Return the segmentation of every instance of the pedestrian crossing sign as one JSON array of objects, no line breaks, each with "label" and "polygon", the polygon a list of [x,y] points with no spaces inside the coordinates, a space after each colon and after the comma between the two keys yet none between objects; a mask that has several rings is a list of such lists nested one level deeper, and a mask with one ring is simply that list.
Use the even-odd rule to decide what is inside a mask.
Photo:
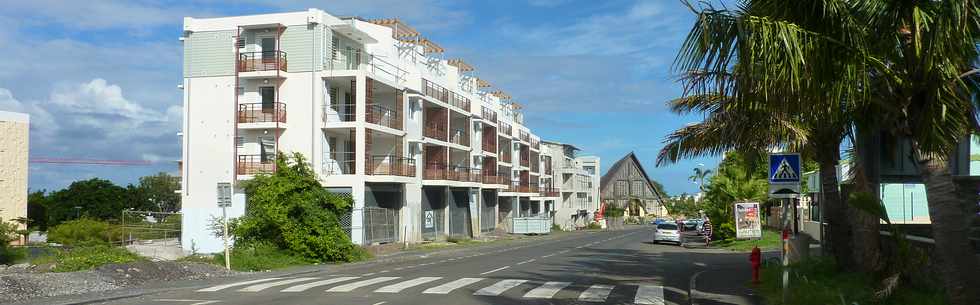
[{"label": "pedestrian crossing sign", "polygon": [[796,153],[780,153],[769,155],[769,182],[770,188],[769,197],[774,199],[787,198],[798,198],[800,193],[801,170],[800,163],[800,155]]}]

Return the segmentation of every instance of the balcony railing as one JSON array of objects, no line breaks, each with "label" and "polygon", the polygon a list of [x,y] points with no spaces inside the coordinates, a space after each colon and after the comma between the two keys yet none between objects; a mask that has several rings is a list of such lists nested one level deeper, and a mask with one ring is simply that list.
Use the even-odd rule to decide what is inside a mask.
[{"label": "balcony railing", "polygon": [[507,177],[496,175],[492,175],[484,174],[482,177],[483,180],[482,183],[487,184],[505,185],[508,184],[509,179]]},{"label": "balcony railing", "polygon": [[469,146],[469,139],[468,134],[467,134],[465,129],[454,129],[450,138],[450,142],[456,144],[465,146]]},{"label": "balcony railing", "polygon": [[496,123],[497,121],[497,113],[494,111],[484,106],[481,106],[482,110],[481,117],[486,120]]},{"label": "balcony railing", "polygon": [[464,110],[468,112],[470,111],[470,100],[454,92],[449,92],[449,104]]},{"label": "balcony railing", "polygon": [[519,130],[519,139],[522,141],[526,142],[530,142],[530,134],[522,130]]},{"label": "balcony railing", "polygon": [[536,139],[531,139],[531,148],[536,149],[534,150],[539,150],[540,148],[540,140]]},{"label": "balcony railing", "polygon": [[387,79],[400,84],[406,77],[408,72],[381,58],[372,54],[364,52],[359,49],[345,49],[343,50],[333,50],[333,59],[327,60],[324,64],[324,68],[328,70],[364,70],[378,77]]},{"label": "balcony railing", "polygon": [[447,172],[447,176],[446,180],[449,180],[463,182],[482,182],[481,170],[467,167],[451,166]]},{"label": "balcony railing", "polygon": [[427,123],[425,126],[424,135],[427,137],[437,139],[443,141],[447,141],[447,129],[444,124],[434,123]]},{"label": "balcony railing", "polygon": [[238,155],[237,172],[240,175],[253,175],[263,173],[271,173],[275,171],[275,165],[274,158],[267,156],[264,159],[262,155]]},{"label": "balcony railing", "polygon": [[273,122],[286,123],[286,108],[284,103],[246,103],[244,104],[239,104],[238,119],[238,123],[256,123]]},{"label": "balcony railing", "polygon": [[499,123],[500,133],[504,134],[508,136],[512,136],[512,126],[509,124],[505,122],[501,122]]},{"label": "balcony railing", "polygon": [[530,157],[522,153],[520,159],[520,165],[523,166],[528,167],[530,164]]},{"label": "balcony railing", "polygon": [[346,152],[333,157],[335,159],[324,159],[322,166],[322,171],[325,176],[338,175],[350,175],[355,174],[355,163],[356,165],[355,157],[356,157],[354,152]]},{"label": "balcony railing", "polygon": [[497,138],[496,134],[489,134],[484,132],[482,136],[482,147],[483,151],[491,153],[497,153],[497,144],[496,142]]},{"label": "balcony railing", "polygon": [[555,188],[550,186],[544,186],[546,187],[541,187],[539,190],[539,195],[545,197],[557,197],[559,192],[558,193],[558,189]]},{"label": "balcony railing", "polygon": [[238,72],[271,71],[279,70],[283,71],[287,71],[287,57],[285,52],[277,50],[272,51],[250,52],[239,53]]},{"label": "balcony railing", "polygon": [[443,163],[427,163],[423,171],[423,179],[430,180],[448,180],[447,175],[447,165]]},{"label": "balcony railing", "polygon": [[368,110],[367,114],[367,122],[395,129],[402,130],[401,121],[398,115],[398,111],[381,104],[370,104],[366,106]]},{"label": "balcony railing", "polygon": [[391,156],[387,155],[377,155],[372,157],[366,170],[366,175],[384,175],[410,177],[415,177],[416,173],[416,166],[415,159]]},{"label": "balcony railing", "polygon": [[439,85],[425,79],[422,79],[423,85],[423,94],[430,97],[434,98],[440,101],[448,103],[449,97],[448,90]]},{"label": "balcony railing", "polygon": [[512,159],[512,154],[509,146],[507,147],[501,147],[501,151],[498,153],[501,162],[510,163],[511,163]]},{"label": "balcony railing", "polygon": [[323,122],[351,122],[355,121],[356,117],[356,113],[354,112],[355,106],[354,104],[332,104],[325,107],[323,111]]}]

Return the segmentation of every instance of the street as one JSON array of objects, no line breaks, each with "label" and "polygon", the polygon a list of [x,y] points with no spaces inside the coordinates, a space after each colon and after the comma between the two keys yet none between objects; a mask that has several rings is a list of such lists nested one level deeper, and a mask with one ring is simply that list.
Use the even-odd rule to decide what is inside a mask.
[{"label": "street", "polygon": [[650,242],[652,231],[651,226],[633,226],[621,231],[572,232],[551,238],[494,244],[456,251],[422,254],[402,261],[330,266],[298,274],[260,273],[244,276],[203,281],[172,282],[146,291],[157,291],[130,298],[115,299],[101,304],[423,304],[754,304],[747,295],[747,266],[745,254],[706,249],[688,249],[673,245],[655,245]]}]

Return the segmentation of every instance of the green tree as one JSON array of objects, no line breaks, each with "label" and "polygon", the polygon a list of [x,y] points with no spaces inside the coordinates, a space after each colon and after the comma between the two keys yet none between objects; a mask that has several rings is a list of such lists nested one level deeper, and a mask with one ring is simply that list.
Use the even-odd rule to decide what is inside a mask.
[{"label": "green tree", "polygon": [[693,174],[688,179],[693,182],[698,183],[699,188],[702,192],[704,189],[704,181],[706,177],[712,173],[712,170],[708,169],[703,169],[699,167],[695,167],[693,170]]},{"label": "green tree", "polygon": [[29,228],[43,231],[47,231],[48,217],[47,211],[48,205],[48,198],[45,193],[45,189],[40,191],[30,192],[28,196],[28,206],[27,206],[29,222]]},{"label": "green tree", "polygon": [[166,212],[180,212],[180,196],[176,192],[179,188],[179,179],[164,172],[161,172],[155,175],[141,177],[137,186],[135,186],[134,194],[138,200],[145,202],[144,205],[148,210]]},{"label": "green tree", "polygon": [[68,188],[54,192],[48,197],[48,226],[54,226],[66,220],[77,219],[85,216],[101,220],[118,219],[122,210],[128,207],[127,203],[131,198],[125,188],[118,186],[107,180],[92,178],[92,179],[73,182]]},{"label": "green tree", "polygon": [[247,206],[245,215],[239,219],[234,227],[236,242],[243,245],[269,243],[302,256],[320,261],[352,261],[360,258],[360,249],[352,243],[346,232],[341,229],[337,216],[350,210],[352,202],[349,197],[343,197],[326,191],[317,180],[315,174],[301,154],[296,153],[289,157],[279,153],[276,162],[276,171],[270,175],[260,175],[243,184],[247,197]]}]

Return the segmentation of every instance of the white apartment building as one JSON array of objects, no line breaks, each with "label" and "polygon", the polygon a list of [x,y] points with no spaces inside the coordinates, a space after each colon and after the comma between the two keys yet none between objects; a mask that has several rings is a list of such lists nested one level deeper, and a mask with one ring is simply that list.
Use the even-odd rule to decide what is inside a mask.
[{"label": "white apartment building", "polygon": [[216,203],[216,183],[229,182],[235,186],[229,218],[244,214],[246,198],[239,185],[256,174],[274,172],[275,152],[299,152],[306,156],[323,186],[333,192],[350,194],[354,201],[353,211],[342,219],[354,243],[366,244],[437,239],[448,236],[473,237],[499,229],[506,229],[510,218],[544,214],[559,199],[549,161],[542,162],[541,140],[525,126],[521,109],[506,92],[475,76],[474,68],[461,59],[442,59],[444,49],[398,19],[339,18],[317,9],[297,12],[215,18],[185,18],[182,40],[184,51],[184,111],[182,169],[183,248],[209,252],[219,251],[222,244],[207,228],[212,219],[222,214]]},{"label": "white apartment building", "polygon": [[555,206],[551,210],[552,223],[559,226],[564,230],[573,230],[587,225],[594,220],[595,213],[599,208],[599,185],[600,159],[596,156],[576,156],[578,148],[572,145],[546,141],[542,145],[542,152],[545,159],[551,163],[549,170],[554,169],[554,181],[560,195],[560,199],[556,201]]}]

